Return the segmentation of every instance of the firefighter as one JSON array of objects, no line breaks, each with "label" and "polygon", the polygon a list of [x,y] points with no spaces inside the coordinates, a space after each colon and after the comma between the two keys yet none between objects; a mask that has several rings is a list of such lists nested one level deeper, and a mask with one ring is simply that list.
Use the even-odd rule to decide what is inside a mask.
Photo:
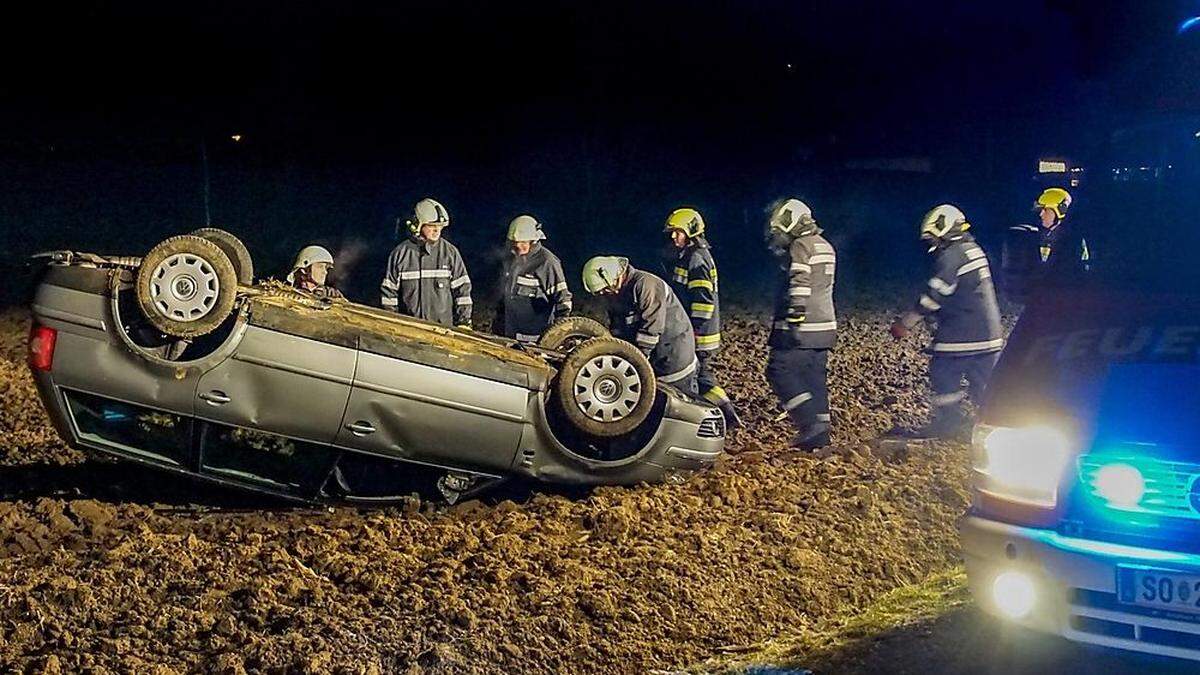
[{"label": "firefighter", "polygon": [[797,431],[792,445],[803,450],[811,450],[829,445],[831,422],[827,382],[828,356],[836,342],[837,324],[833,299],[836,258],[834,247],[825,239],[809,207],[798,199],[788,199],[777,203],[771,207],[766,236],[767,244],[780,268],[773,327],[768,340],[770,354],[767,366],[767,378]]},{"label": "firefighter", "polygon": [[449,216],[443,205],[427,197],[417,203],[412,217],[397,224],[398,234],[406,237],[390,254],[381,288],[381,304],[386,309],[447,326],[470,329],[473,305],[471,295],[471,281],[461,255],[456,247],[442,237],[442,230],[450,224]]},{"label": "firefighter", "polygon": [[1039,218],[1039,225],[1022,224],[1009,228],[1003,248],[1001,269],[1004,288],[1015,300],[1023,302],[1045,280],[1059,279],[1090,270],[1092,257],[1087,240],[1078,235],[1065,222],[1072,198],[1069,192],[1062,188],[1053,187],[1042,191],[1032,208]]},{"label": "firefighter", "polygon": [[1064,272],[1085,272],[1090,270],[1091,254],[1086,239],[1074,232],[1072,227],[1064,222],[1073,199],[1065,189],[1055,187],[1044,190],[1035,202],[1033,209],[1039,214],[1041,236],[1038,248],[1039,260],[1055,273]]},{"label": "firefighter", "polygon": [[611,330],[615,336],[635,344],[647,357],[659,381],[671,384],[689,394],[697,395],[695,338],[691,323],[679,300],[664,280],[648,272],[635,269],[625,257],[599,256],[586,261],[583,270],[583,286],[590,294],[604,296],[608,301]]},{"label": "firefighter", "polygon": [[334,259],[330,252],[323,247],[315,245],[309,245],[300,250],[296,257],[286,278],[287,282],[295,288],[311,293],[319,297],[330,299],[343,297],[340,291],[328,284],[328,276],[334,265]]},{"label": "firefighter", "polygon": [[726,391],[717,382],[710,363],[720,348],[721,338],[718,277],[716,264],[705,236],[705,223],[700,213],[693,208],[678,208],[667,217],[664,231],[669,234],[674,250],[670,260],[672,271],[670,279],[677,296],[689,312],[696,340],[696,353],[698,361],[697,376],[698,388],[703,397],[719,407],[725,416],[727,428],[732,429],[740,426],[741,422]]},{"label": "firefighter", "polygon": [[[922,220],[920,234],[934,256],[934,272],[913,309],[903,314],[891,325],[890,333],[898,340],[924,318],[936,315],[938,323],[931,351],[930,371],[932,423],[913,434],[918,436],[961,440],[969,429],[961,406],[968,393],[974,403],[979,404],[1004,342],[999,312],[986,254],[967,231],[970,226],[963,212],[953,205],[943,204],[930,211]],[[964,377],[969,385],[965,393],[961,387]]]},{"label": "firefighter", "polygon": [[571,296],[560,259],[541,243],[546,238],[540,222],[530,215],[520,215],[510,222],[507,237],[512,255],[503,263],[501,297],[494,332],[528,343],[535,343],[548,326],[556,320],[569,315],[573,309]]}]

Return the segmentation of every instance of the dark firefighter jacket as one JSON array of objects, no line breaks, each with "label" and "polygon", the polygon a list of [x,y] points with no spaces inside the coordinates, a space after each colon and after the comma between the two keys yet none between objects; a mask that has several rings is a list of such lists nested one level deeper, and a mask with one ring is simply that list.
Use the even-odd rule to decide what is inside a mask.
[{"label": "dark firefighter jacket", "polygon": [[693,373],[697,366],[694,334],[690,320],[677,297],[664,279],[629,266],[626,281],[610,306],[610,328],[615,336],[633,343],[647,353],[653,369],[659,380],[669,383],[681,381]]},{"label": "dark firefighter jacket", "polygon": [[836,341],[837,325],[833,296],[836,262],[836,254],[831,244],[822,237],[819,229],[795,238],[779,260],[781,270],[776,297],[775,319],[769,341],[771,348],[831,349]]},{"label": "dark firefighter jacket", "polygon": [[525,342],[536,342],[549,325],[557,319],[570,315],[572,308],[572,300],[561,262],[558,257],[539,243],[534,243],[528,253],[522,256],[512,255],[504,261],[501,279],[501,300],[497,315],[496,324],[497,333]]},{"label": "dark firefighter jacket", "polygon": [[1049,269],[1048,274],[1053,276],[1072,275],[1091,270],[1092,254],[1087,241],[1069,222],[1062,222],[1051,230],[1043,230],[1038,250],[1039,257]]},{"label": "dark firefighter jacket", "polygon": [[386,309],[449,326],[470,326],[472,312],[471,282],[461,255],[456,247],[444,238],[432,243],[416,237],[410,237],[395,248],[390,255],[381,287],[381,304]]},{"label": "dark firefighter jacket", "polygon": [[689,314],[696,340],[696,350],[700,352],[715,352],[720,349],[721,335],[718,275],[716,265],[708,244],[701,238],[696,238],[685,248],[679,249],[674,261],[671,277],[672,287]]},{"label": "dark firefighter jacket", "polygon": [[922,316],[936,315],[938,324],[932,348],[935,355],[974,355],[999,351],[1003,346],[1002,327],[988,260],[984,252],[969,233],[935,250],[934,273],[916,305],[915,311]]},{"label": "dark firefighter jacket", "polygon": [[1055,280],[1087,272],[1091,269],[1092,254],[1087,241],[1063,222],[1051,230],[1031,225],[1019,225],[1008,228],[1003,246],[1001,260],[1001,273],[1003,288],[1017,301],[1024,301],[1035,288],[1043,284],[1055,285]]}]

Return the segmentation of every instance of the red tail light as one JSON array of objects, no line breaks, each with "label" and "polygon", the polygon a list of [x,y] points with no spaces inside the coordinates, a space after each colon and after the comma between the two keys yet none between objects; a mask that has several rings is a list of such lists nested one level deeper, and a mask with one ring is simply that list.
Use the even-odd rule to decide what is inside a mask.
[{"label": "red tail light", "polygon": [[50,371],[52,367],[57,334],[55,329],[34,324],[30,332],[28,361],[31,368],[35,370]]}]

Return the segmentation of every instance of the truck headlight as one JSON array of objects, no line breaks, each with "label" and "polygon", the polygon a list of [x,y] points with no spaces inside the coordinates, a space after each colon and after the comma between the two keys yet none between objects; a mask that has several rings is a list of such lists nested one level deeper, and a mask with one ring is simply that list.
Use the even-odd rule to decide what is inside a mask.
[{"label": "truck headlight", "polygon": [[1065,436],[1055,429],[1044,426],[1020,427],[1000,427],[980,424],[975,427],[973,438],[973,463],[979,482],[978,487],[981,491],[1003,499],[1048,508],[1056,506],[1058,486],[1068,459],[1069,447]]}]

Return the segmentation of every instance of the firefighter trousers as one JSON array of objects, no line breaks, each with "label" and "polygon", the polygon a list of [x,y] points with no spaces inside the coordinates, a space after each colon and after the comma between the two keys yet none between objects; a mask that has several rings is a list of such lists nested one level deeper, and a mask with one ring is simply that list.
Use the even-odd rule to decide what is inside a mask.
[{"label": "firefighter trousers", "polygon": [[718,382],[710,364],[710,360],[715,352],[697,351],[698,363],[697,378],[699,394],[714,404],[720,406],[729,402],[728,395]]},{"label": "firefighter trousers", "polygon": [[[976,406],[980,405],[993,369],[999,357],[999,352],[964,356],[935,354],[930,361],[931,408],[934,427],[952,434],[962,431],[967,421],[962,404],[968,396]],[[964,378],[968,384],[965,391],[962,386]]]},{"label": "firefighter trousers", "polygon": [[776,348],[771,351],[767,366],[767,378],[775,393],[797,430],[799,439],[813,438],[829,432],[831,421],[827,383],[828,349]]}]

